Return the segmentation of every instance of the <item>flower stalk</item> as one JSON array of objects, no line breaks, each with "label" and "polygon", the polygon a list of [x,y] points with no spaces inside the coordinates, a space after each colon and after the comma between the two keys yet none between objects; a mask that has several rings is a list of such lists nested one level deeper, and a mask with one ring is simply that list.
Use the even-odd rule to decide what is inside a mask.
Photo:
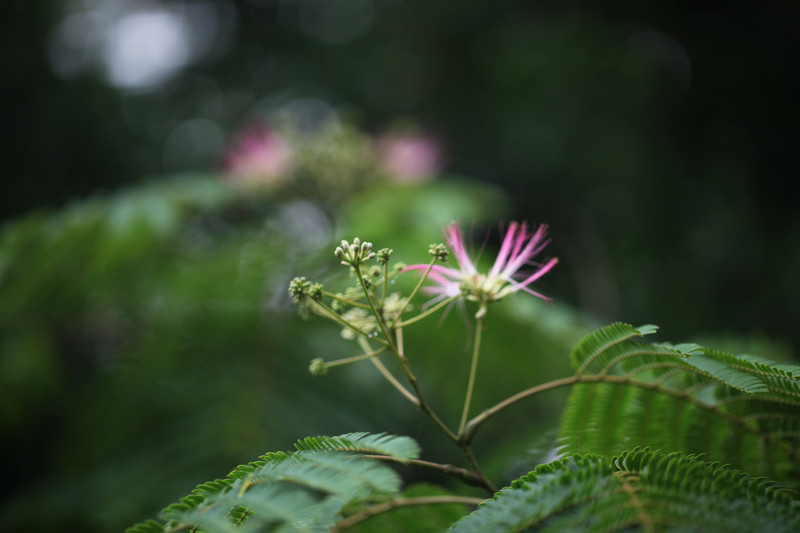
[{"label": "flower stalk", "polygon": [[[483,474],[471,447],[471,442],[478,427],[501,410],[538,391],[525,391],[469,419],[478,371],[484,325],[489,303],[500,300],[521,290],[545,300],[551,300],[530,287],[557,264],[557,258],[539,262],[534,259],[549,242],[544,225],[531,232],[526,223],[512,222],[505,233],[501,247],[491,269],[482,273],[468,255],[459,227],[454,222],[445,229],[446,244],[433,244],[428,248],[432,257],[429,263],[407,266],[396,263],[391,271],[388,266],[392,250],[386,248],[374,253],[372,243],[354,239],[352,243],[343,240],[334,253],[343,265],[349,266],[356,279],[356,286],[339,295],[324,291],[321,285],[296,277],[290,286],[290,296],[299,305],[302,315],[312,311],[333,321],[344,328],[342,336],[357,341],[364,353],[327,363],[319,358],[312,361],[310,369],[314,374],[323,375],[329,368],[368,359],[389,383],[403,396],[425,413],[444,434],[458,446],[471,470],[446,466],[465,480],[493,492],[497,489]],[[418,379],[405,352],[404,327],[414,324],[458,300],[478,303],[467,385],[458,430],[454,432],[438,415],[434,409],[425,399]],[[421,276],[406,298],[398,293],[388,294],[389,277],[412,270],[421,271]],[[380,360],[379,355],[386,350],[392,353],[409,387],[403,384]],[[421,291],[434,296],[413,317],[403,319],[412,301]],[[458,268],[443,265],[452,253]],[[373,339],[382,345],[375,350],[369,342]],[[371,259],[377,259],[377,265],[366,266]],[[322,301],[323,296],[332,300],[330,306]]]}]

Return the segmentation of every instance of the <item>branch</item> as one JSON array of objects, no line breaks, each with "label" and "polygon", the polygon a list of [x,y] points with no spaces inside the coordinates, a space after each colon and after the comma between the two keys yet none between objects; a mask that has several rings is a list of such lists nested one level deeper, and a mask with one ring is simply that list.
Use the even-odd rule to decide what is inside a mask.
[{"label": "branch", "polygon": [[400,498],[369,507],[357,513],[339,521],[331,530],[332,533],[337,533],[371,517],[396,508],[410,506],[437,504],[463,504],[477,506],[485,500],[477,498],[458,496],[426,496],[428,497],[404,498]]},{"label": "branch", "polygon": [[457,477],[467,484],[473,486],[484,488],[491,491],[493,493],[497,491],[494,487],[488,486],[486,479],[477,473],[449,464],[442,464],[429,461],[419,460],[406,460],[390,456],[382,455],[363,455],[367,458],[406,465],[421,467],[439,471],[445,474]]},{"label": "branch", "polygon": [[749,424],[743,418],[722,410],[718,406],[706,403],[683,391],[666,387],[659,383],[655,383],[635,380],[625,376],[607,375],[577,375],[548,382],[520,392],[486,410],[468,422],[461,436],[461,442],[468,445],[472,440],[478,428],[489,419],[504,409],[524,399],[546,391],[579,383],[606,383],[631,386],[654,391],[688,402],[721,418],[760,438],[765,442],[769,442],[782,451],[789,457],[797,457],[797,451],[787,447],[773,439],[772,435],[761,431]]}]

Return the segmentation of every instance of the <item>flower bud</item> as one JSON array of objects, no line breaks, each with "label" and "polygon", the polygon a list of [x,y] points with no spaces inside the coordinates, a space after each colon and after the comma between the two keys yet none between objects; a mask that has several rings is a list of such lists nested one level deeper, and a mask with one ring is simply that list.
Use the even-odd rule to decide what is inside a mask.
[{"label": "flower bud", "polygon": [[322,376],[326,375],[328,370],[327,366],[322,358],[314,358],[310,363],[309,367],[309,371],[312,375],[317,376]]},{"label": "flower bud", "polygon": [[377,252],[377,257],[379,262],[386,265],[389,261],[393,250],[388,248],[383,248]]},{"label": "flower bud", "polygon": [[437,260],[439,260],[443,262],[447,260],[449,252],[446,246],[442,243],[435,244],[431,244],[429,247],[429,254],[435,256]]}]

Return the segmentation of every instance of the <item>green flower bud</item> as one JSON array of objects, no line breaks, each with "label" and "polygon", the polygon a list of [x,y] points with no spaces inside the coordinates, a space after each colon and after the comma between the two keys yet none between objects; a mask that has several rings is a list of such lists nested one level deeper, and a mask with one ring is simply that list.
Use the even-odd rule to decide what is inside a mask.
[{"label": "green flower bud", "polygon": [[383,248],[377,252],[377,258],[380,263],[385,264],[389,262],[393,250],[388,248]]},{"label": "green flower bud", "polygon": [[318,302],[322,299],[324,286],[320,283],[313,283],[309,285],[307,291],[307,295],[313,300]]},{"label": "green flower bud", "polygon": [[435,259],[445,262],[449,254],[447,247],[442,243],[435,244],[431,244],[429,247],[429,253],[437,258]]},{"label": "green flower bud", "polygon": [[312,375],[317,376],[322,376],[327,375],[328,369],[326,364],[322,358],[314,358],[310,363],[309,367],[309,371]]},{"label": "green flower bud", "polygon": [[310,284],[305,277],[296,277],[290,281],[288,290],[291,300],[296,304],[302,304],[305,300],[306,295]]}]

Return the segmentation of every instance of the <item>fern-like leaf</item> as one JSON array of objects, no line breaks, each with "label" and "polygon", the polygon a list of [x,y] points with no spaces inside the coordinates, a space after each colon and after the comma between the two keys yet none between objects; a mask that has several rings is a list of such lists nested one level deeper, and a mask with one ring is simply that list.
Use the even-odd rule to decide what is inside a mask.
[{"label": "fern-like leaf", "polygon": [[411,438],[379,434],[356,433],[333,437],[311,437],[298,442],[298,451],[290,454],[280,452],[264,454],[256,461],[237,467],[225,478],[201,484],[188,495],[162,511],[165,524],[148,521],[128,529],[126,533],[154,533],[158,531],[197,530],[209,533],[222,533],[261,530],[307,533],[330,530],[340,518],[345,507],[396,496],[400,489],[400,479],[396,472],[381,462],[361,455],[383,455],[400,462],[417,457],[419,452],[418,445]]},{"label": "fern-like leaf", "polygon": [[566,531],[600,533],[621,531],[721,533],[763,531],[790,533],[800,527],[797,502],[791,500],[776,484],[688,455],[640,449],[635,449],[610,460],[597,456],[575,456],[543,465],[501,491],[451,528],[452,532],[463,533],[492,531],[501,533],[522,531],[555,532]]},{"label": "fern-like leaf", "polygon": [[637,328],[624,324],[613,324],[586,336],[572,352],[572,361],[578,371],[578,382],[573,388],[562,418],[560,442],[564,454],[598,454],[610,456],[635,446],[650,446],[670,452],[705,453],[707,457],[759,475],[765,475],[793,485],[800,485],[800,379],[800,368],[788,365],[777,365],[765,359],[730,354],[690,344],[675,345],[647,343],[642,336],[655,330],[653,326]]},{"label": "fern-like leaf", "polygon": [[297,442],[295,446],[298,450],[341,451],[345,452],[382,455],[386,455],[406,460],[419,458],[419,446],[414,440],[406,437],[383,434],[350,433],[336,437],[307,437]]}]

